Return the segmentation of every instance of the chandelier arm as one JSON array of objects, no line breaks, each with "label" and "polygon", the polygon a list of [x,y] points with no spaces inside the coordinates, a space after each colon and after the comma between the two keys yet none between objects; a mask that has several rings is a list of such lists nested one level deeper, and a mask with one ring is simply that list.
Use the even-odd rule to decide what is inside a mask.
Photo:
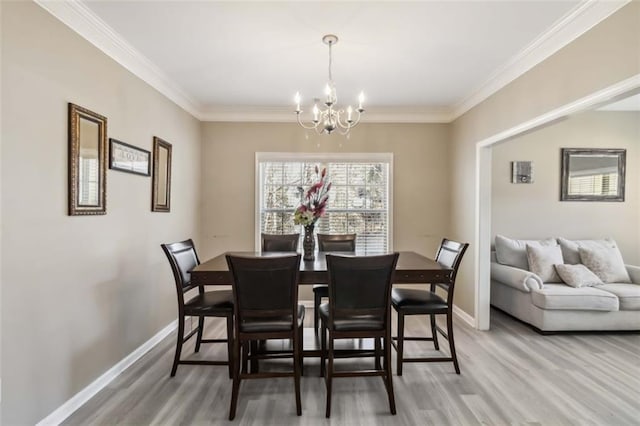
[{"label": "chandelier arm", "polygon": [[302,122],[300,118],[300,114],[297,114],[297,121],[300,126],[308,130],[317,129],[318,125],[319,122],[314,124],[315,125],[306,125]]}]

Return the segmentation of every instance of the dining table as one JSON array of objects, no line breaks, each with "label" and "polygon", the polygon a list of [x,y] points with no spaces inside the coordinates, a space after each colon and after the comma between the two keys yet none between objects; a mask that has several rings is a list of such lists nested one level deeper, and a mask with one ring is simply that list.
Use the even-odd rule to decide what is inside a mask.
[{"label": "dining table", "polygon": [[[411,251],[400,251],[393,277],[393,284],[416,284],[445,283],[449,282],[452,276],[453,270],[442,265],[430,258]],[[227,266],[226,255],[269,257],[291,255],[293,252],[284,252],[230,251],[218,255],[196,266],[191,272],[191,283],[200,286],[213,286],[232,285],[233,277]],[[385,253],[345,252],[322,252],[316,251],[314,260],[300,260],[299,285],[328,284],[328,274],[326,262],[326,254],[332,254],[346,256],[356,256],[380,254]],[[320,343],[317,335],[309,328],[305,328],[303,340],[303,357],[320,357]],[[336,352],[344,352],[369,350],[373,349],[373,343],[365,339],[357,339],[353,341],[344,341],[336,346]],[[275,352],[290,350],[290,342],[286,341],[271,343],[260,350]],[[252,369],[256,367],[252,363]]]},{"label": "dining table", "polygon": [[[430,258],[411,251],[400,251],[393,278],[393,284],[413,284],[446,283],[451,279],[453,270],[442,265]],[[271,257],[276,256],[290,255],[292,252],[241,252],[235,251],[223,253],[208,260],[195,267],[191,272],[191,278],[192,284],[205,286],[220,285],[232,285],[233,278],[227,266],[226,255]],[[315,260],[300,260],[299,285],[328,284],[328,277],[326,259],[326,254],[345,255],[350,256],[371,255],[375,253],[354,252],[315,252]]]}]

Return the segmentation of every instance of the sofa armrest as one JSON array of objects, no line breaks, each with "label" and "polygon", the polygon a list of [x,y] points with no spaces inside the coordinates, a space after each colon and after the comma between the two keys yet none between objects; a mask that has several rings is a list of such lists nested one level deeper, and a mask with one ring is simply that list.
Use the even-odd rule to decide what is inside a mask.
[{"label": "sofa armrest", "polygon": [[532,272],[517,268],[493,262],[491,264],[491,279],[512,287],[523,292],[529,292],[533,290],[539,290],[543,288],[543,282],[540,277]]},{"label": "sofa armrest", "polygon": [[631,281],[635,284],[640,284],[640,268],[639,266],[629,265],[625,265],[626,268],[629,274]]}]

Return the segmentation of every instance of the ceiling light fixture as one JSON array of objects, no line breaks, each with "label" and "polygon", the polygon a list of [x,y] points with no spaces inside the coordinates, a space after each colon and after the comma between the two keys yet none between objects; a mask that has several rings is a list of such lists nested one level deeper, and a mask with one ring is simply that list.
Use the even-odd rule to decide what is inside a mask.
[{"label": "ceiling light fixture", "polygon": [[339,133],[345,135],[360,122],[361,114],[365,111],[363,107],[364,95],[361,91],[358,99],[359,103],[358,108],[354,110],[350,105],[347,106],[345,119],[345,110],[338,108],[336,104],[337,100],[337,96],[335,86],[332,79],[331,64],[332,66],[332,46],[338,42],[338,37],[329,33],[322,38],[323,43],[329,46],[329,65],[328,70],[329,80],[325,87],[325,99],[324,104],[326,108],[319,108],[319,98],[314,99],[314,105],[312,109],[313,118],[310,124],[304,124],[301,119],[301,115],[302,111],[300,106],[301,98],[298,91],[295,96],[296,110],[296,115],[298,123],[305,129],[315,129],[317,133],[322,134],[323,133],[330,134],[337,129]]}]

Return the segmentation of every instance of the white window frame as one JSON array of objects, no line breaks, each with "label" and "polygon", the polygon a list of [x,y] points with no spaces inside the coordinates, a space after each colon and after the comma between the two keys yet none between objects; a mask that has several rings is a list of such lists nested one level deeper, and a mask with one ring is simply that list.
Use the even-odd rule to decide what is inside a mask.
[{"label": "white window frame", "polygon": [[313,162],[324,163],[331,162],[354,163],[364,162],[371,163],[377,162],[388,164],[387,195],[388,193],[387,204],[388,211],[387,214],[388,221],[387,226],[388,231],[387,236],[387,245],[389,253],[393,251],[393,212],[394,208],[393,199],[393,153],[306,153],[276,152],[256,152],[255,157],[255,184],[254,188],[255,196],[254,214],[255,214],[254,230],[255,244],[255,250],[260,252],[261,246],[261,236],[259,230],[261,229],[260,214],[262,187],[260,168],[261,162],[276,162],[280,161],[303,162]]}]

